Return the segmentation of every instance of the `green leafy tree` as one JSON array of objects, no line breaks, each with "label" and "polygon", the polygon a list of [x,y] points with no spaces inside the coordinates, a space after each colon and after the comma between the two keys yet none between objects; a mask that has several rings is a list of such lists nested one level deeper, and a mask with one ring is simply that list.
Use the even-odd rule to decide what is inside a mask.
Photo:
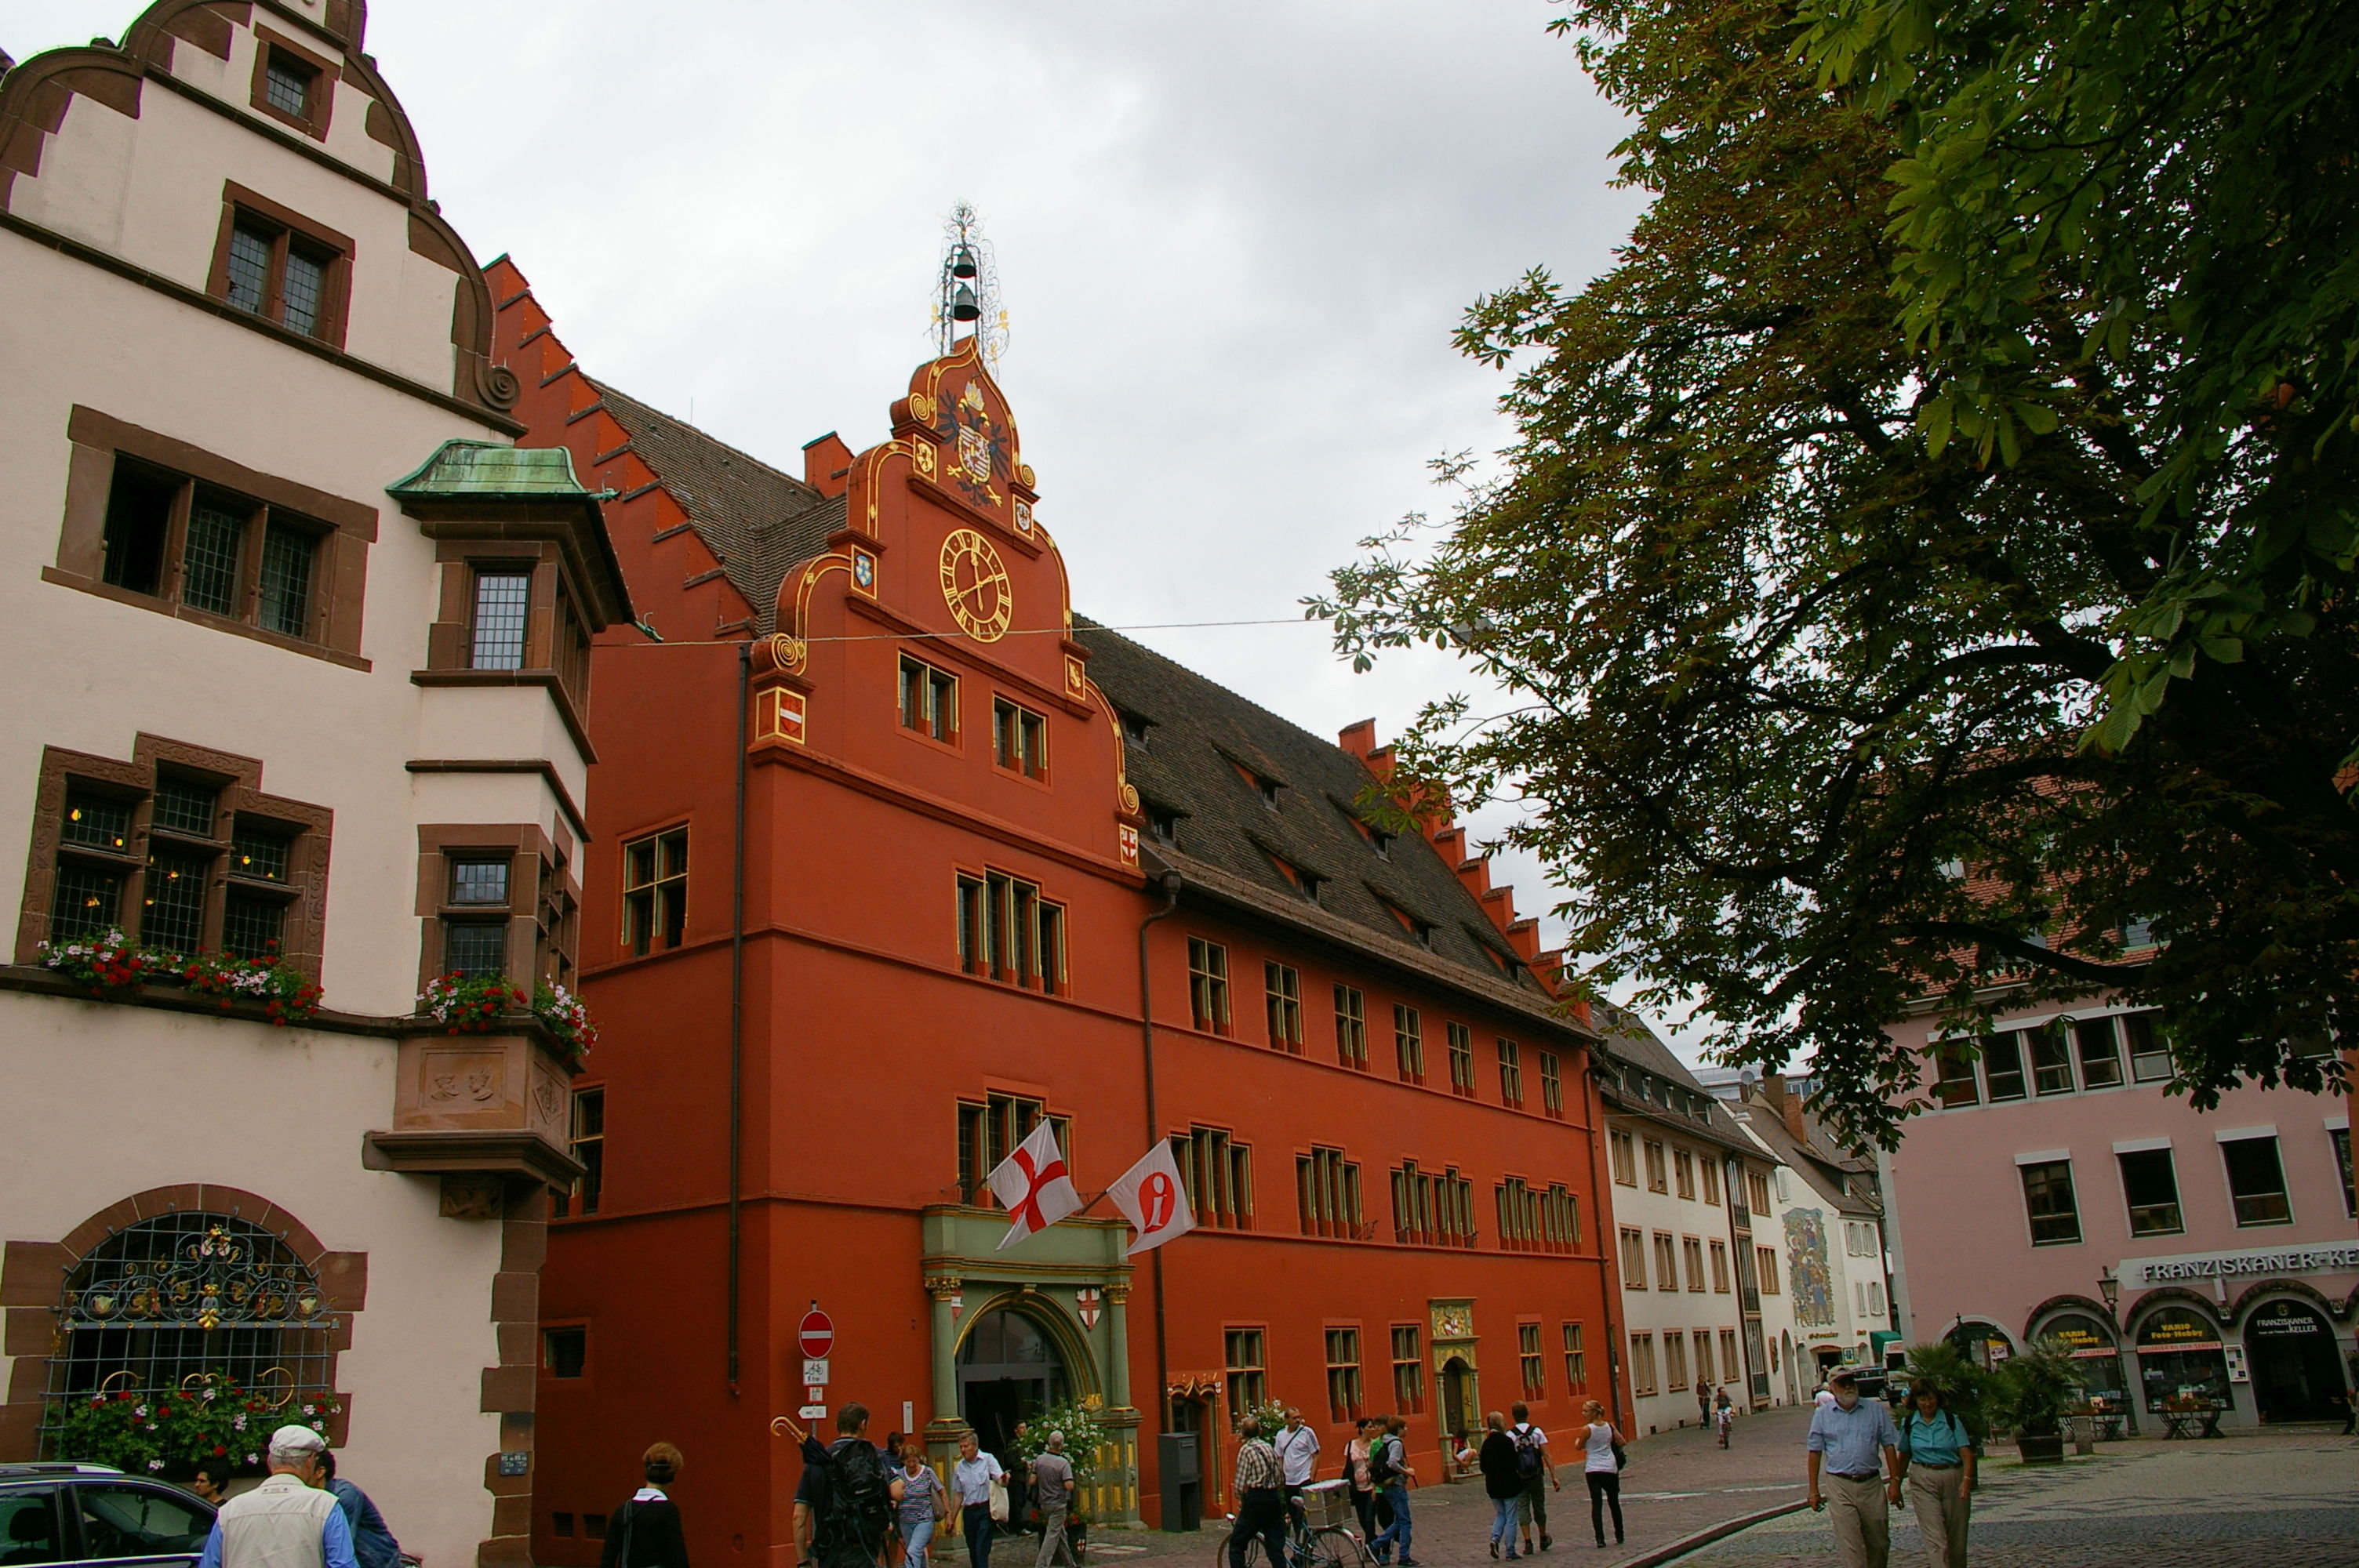
[{"label": "green leafy tree", "polygon": [[1642,1006],[1700,1004],[1725,1058],[1776,1067],[1810,1054],[1824,1084],[1817,1107],[1853,1141],[1895,1141],[1921,1065],[1885,1027],[1929,999],[1960,1028],[2008,1003],[2108,991],[2163,1010],[2180,1087],[2204,1107],[2234,1083],[2339,1084],[2343,1063],[2318,1043],[2359,1029],[2358,644],[2354,623],[2359,379],[2359,7],[2287,5],[1935,4],[1928,0],[1588,0],[1557,23],[1603,93],[1632,116],[1620,178],[1653,198],[1612,270],[1577,289],[1538,270],[1471,308],[1458,334],[1464,352],[1514,373],[1504,404],[1519,434],[1487,483],[1460,457],[1437,465],[1461,493],[1451,515],[1374,538],[1312,606],[1358,664],[1414,643],[1460,647],[1507,694],[1501,712],[1437,702],[1400,742],[1396,804],[1515,797],[1528,810],[1506,838],[1556,868],[1574,949],[1601,979],[1637,979]]}]

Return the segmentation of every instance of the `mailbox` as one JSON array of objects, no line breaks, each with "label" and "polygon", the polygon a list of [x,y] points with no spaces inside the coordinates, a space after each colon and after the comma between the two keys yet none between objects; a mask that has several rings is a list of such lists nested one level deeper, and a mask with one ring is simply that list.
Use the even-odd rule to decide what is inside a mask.
[{"label": "mailbox", "polygon": [[1198,1433],[1169,1432],[1158,1434],[1158,1467],[1161,1498],[1161,1529],[1169,1531],[1192,1531],[1201,1528],[1204,1502]]}]

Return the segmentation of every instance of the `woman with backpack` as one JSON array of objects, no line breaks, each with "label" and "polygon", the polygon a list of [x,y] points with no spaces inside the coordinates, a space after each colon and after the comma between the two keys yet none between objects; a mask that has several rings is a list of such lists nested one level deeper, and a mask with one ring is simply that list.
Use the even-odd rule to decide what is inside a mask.
[{"label": "woman with backpack", "polygon": [[1604,1531],[1604,1512],[1610,1507],[1614,1522],[1614,1544],[1624,1543],[1624,1521],[1620,1498],[1623,1437],[1606,1418],[1603,1403],[1593,1400],[1585,1403],[1584,1415],[1588,1422],[1584,1437],[1584,1475],[1590,1495],[1593,1532],[1600,1549],[1607,1545]]},{"label": "woman with backpack", "polygon": [[1971,1498],[1975,1481],[1977,1453],[1973,1437],[1962,1421],[1949,1408],[1943,1390],[1920,1378],[1911,1388],[1912,1411],[1901,1425],[1897,1469],[1889,1486],[1889,1501],[1897,1505],[1905,1481],[1932,1568],[1965,1568]]}]

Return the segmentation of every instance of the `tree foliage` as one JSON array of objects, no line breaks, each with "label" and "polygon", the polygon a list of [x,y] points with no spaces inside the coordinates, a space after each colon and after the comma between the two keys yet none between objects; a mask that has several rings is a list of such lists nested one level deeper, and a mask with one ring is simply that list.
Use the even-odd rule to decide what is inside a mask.
[{"label": "tree foliage", "polygon": [[1812,1054],[1837,1130],[1889,1144],[1918,1091],[1920,1064],[1886,1028],[1918,1006],[1968,1027],[1994,1004],[2107,992],[2165,1011],[2179,1083],[2201,1106],[2241,1080],[2319,1088],[2342,1072],[2318,1041],[2359,1028],[2359,832],[2350,795],[2359,752],[2354,456],[2359,424],[2359,8],[2256,0],[2145,5],[1906,0],[1588,0],[1558,23],[1604,94],[1632,116],[1620,177],[1653,198],[1612,271],[1576,289],[1538,270],[1471,308],[1458,335],[1464,352],[1515,373],[1503,404],[1519,431],[1495,482],[1467,487],[1450,519],[1376,537],[1312,607],[1357,661],[1416,642],[1462,646],[1513,698],[1504,714],[1437,702],[1401,743],[1403,798],[1520,796],[1530,811],[1509,837],[1558,869],[1574,943],[1600,977],[1636,977],[1645,1005],[1700,1001],[1727,1057],[1773,1067]]}]

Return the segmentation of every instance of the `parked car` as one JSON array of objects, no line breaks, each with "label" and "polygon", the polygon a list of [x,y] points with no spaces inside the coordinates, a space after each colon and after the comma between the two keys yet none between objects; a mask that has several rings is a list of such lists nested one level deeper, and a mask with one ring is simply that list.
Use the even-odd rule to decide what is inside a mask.
[{"label": "parked car", "polygon": [[129,1476],[108,1466],[76,1464],[0,1464],[0,1566],[104,1563],[110,1568],[187,1568],[200,1558],[213,1524],[214,1507],[175,1485]]}]

